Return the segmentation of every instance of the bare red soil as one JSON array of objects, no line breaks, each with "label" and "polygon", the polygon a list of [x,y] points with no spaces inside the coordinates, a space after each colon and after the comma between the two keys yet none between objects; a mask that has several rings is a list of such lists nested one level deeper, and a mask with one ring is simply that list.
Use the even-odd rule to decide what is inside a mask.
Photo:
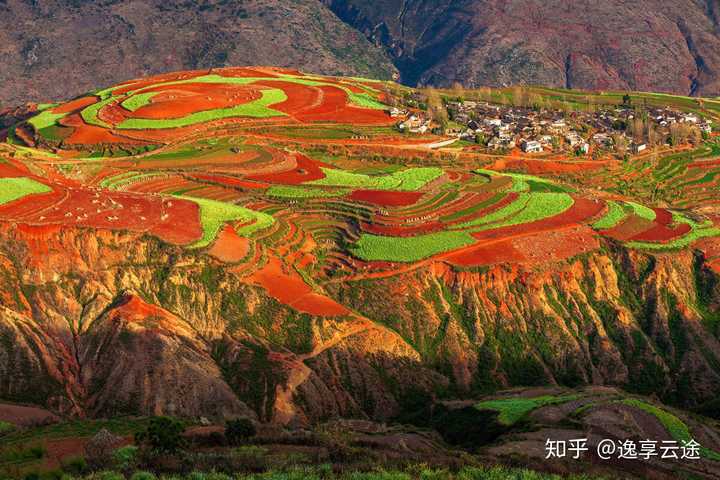
[{"label": "bare red soil", "polygon": [[381,206],[406,206],[415,204],[423,196],[423,192],[386,191],[381,190],[355,190],[350,194],[349,199],[370,203]]},{"label": "bare red soil", "polygon": [[192,84],[165,86],[145,89],[144,92],[160,92],[150,100],[150,103],[134,111],[131,117],[151,119],[164,119],[181,118],[194,113],[202,111],[231,107],[247,103],[260,98],[261,92],[256,87],[239,85],[214,84],[200,83]]},{"label": "bare red soil", "polygon": [[658,224],[634,215],[630,215],[627,219],[618,225],[610,229],[602,231],[603,235],[622,241],[627,241],[641,234],[646,231],[654,228]]},{"label": "bare red soil", "polygon": [[636,241],[655,242],[665,242],[684,236],[692,230],[689,224],[678,224],[675,228],[670,228],[669,226],[662,224],[657,224],[651,228],[631,237],[630,240]]},{"label": "bare red soil", "polygon": [[210,249],[209,254],[214,257],[223,262],[230,263],[235,263],[241,261],[249,253],[249,240],[238,235],[235,229],[230,225],[226,225],[220,233]]},{"label": "bare red soil", "polygon": [[79,98],[58,106],[52,109],[52,113],[60,114],[65,113],[71,113],[80,110],[97,102],[99,98],[92,96],[88,96]]},{"label": "bare red soil", "polygon": [[60,420],[51,412],[42,408],[10,404],[0,403],[0,421],[6,421],[16,426],[25,427],[29,427],[54,423]]},{"label": "bare red soil", "polygon": [[314,160],[302,154],[296,154],[296,168],[284,172],[265,174],[261,175],[247,176],[248,180],[263,182],[274,184],[297,185],[306,182],[326,178],[320,167],[329,168],[334,167],[319,161]]},{"label": "bare red soil", "polygon": [[63,188],[56,185],[52,193],[28,196],[0,207],[0,218],[38,225],[62,225],[88,227],[104,229],[121,229],[139,232],[149,232],[173,244],[189,244],[203,236],[196,203],[180,199],[166,199],[122,192],[103,192],[90,189],[70,187]]},{"label": "bare red soil", "polygon": [[277,256],[269,255],[268,262],[264,267],[254,272],[250,278],[252,282],[261,286],[273,297],[282,303],[302,312],[322,316],[342,316],[350,313],[346,308],[328,297],[314,292],[295,271],[286,266]]}]

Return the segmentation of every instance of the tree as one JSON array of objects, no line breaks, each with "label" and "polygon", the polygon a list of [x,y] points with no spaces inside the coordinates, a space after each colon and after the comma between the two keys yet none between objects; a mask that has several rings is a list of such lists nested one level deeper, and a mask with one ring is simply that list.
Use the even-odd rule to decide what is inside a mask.
[{"label": "tree", "polygon": [[166,453],[175,453],[185,444],[182,435],[185,429],[184,425],[180,421],[167,417],[155,417],[150,420],[146,429],[135,434],[135,440],[137,444],[155,451]]},{"label": "tree", "polygon": [[241,444],[248,439],[256,435],[256,427],[250,419],[244,417],[236,419],[227,422],[225,430],[225,438],[230,445],[236,446]]},{"label": "tree", "polygon": [[623,102],[622,104],[627,107],[630,107],[632,103],[631,97],[627,92],[623,97]]},{"label": "tree", "polygon": [[426,90],[428,113],[432,119],[440,125],[443,131],[447,128],[448,120],[448,114],[443,102],[442,98],[437,90],[433,88],[430,88]]},{"label": "tree", "polygon": [[452,94],[457,100],[461,102],[464,100],[465,94],[465,89],[463,85],[459,82],[458,83],[457,81],[453,83],[452,88]]},{"label": "tree", "polygon": [[621,134],[614,134],[612,137],[614,145],[615,150],[620,157],[624,157],[627,152],[628,144],[627,140],[625,136]]}]

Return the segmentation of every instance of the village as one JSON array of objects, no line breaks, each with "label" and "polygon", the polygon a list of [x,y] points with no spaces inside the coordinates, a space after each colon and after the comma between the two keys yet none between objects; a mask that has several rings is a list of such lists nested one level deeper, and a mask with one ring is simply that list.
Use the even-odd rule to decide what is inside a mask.
[{"label": "village", "polygon": [[409,134],[423,134],[430,133],[455,137],[462,141],[474,143],[490,152],[504,153],[517,147],[527,154],[538,154],[546,152],[560,152],[579,156],[592,155],[595,159],[610,152],[623,157],[630,154],[639,154],[653,147],[670,146],[688,143],[698,144],[712,132],[712,120],[705,119],[694,113],[688,113],[668,107],[639,107],[630,105],[630,100],[626,98],[626,104],[589,111],[569,111],[565,109],[538,108],[534,106],[520,106],[458,99],[452,101],[444,100],[439,113],[438,108],[416,109],[404,109],[394,106],[390,111],[391,116],[398,119],[397,127],[399,131]]}]

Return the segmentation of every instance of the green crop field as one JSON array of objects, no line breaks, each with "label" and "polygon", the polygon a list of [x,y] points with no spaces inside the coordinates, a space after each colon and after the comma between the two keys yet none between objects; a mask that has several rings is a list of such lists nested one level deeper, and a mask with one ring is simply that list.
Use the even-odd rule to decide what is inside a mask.
[{"label": "green crop field", "polygon": [[115,100],[114,96],[109,98],[102,100],[91,105],[83,109],[80,114],[83,119],[87,124],[105,128],[111,128],[111,126],[98,118],[98,114],[101,109]]},{"label": "green crop field", "polygon": [[316,185],[342,187],[381,190],[391,190],[410,191],[417,190],[423,187],[428,183],[443,175],[443,170],[435,167],[428,167],[424,168],[413,168],[384,175],[377,175],[373,176],[336,169],[322,168],[325,178],[308,182],[305,183],[308,185]]},{"label": "green crop field", "polygon": [[474,172],[489,177],[505,176],[514,179],[509,191],[514,192],[534,192],[557,193],[563,193],[572,192],[572,189],[558,184],[550,180],[544,178],[526,174],[507,172],[498,172],[491,170],[483,169],[479,169]]},{"label": "green crop field", "polygon": [[457,231],[440,232],[409,237],[393,237],[363,234],[354,246],[350,250],[353,255],[363,260],[372,261],[412,262],[422,260],[438,254],[473,244],[475,240],[469,233]]},{"label": "green crop field", "polygon": [[37,132],[49,127],[56,125],[57,121],[67,115],[63,113],[57,114],[58,113],[53,113],[49,110],[44,110],[39,114],[31,118],[28,122],[35,130]]},{"label": "green crop field", "polygon": [[620,203],[613,201],[606,201],[607,209],[608,209],[605,215],[592,225],[592,227],[598,230],[606,230],[615,227],[627,217],[626,211]]},{"label": "green crop field", "polygon": [[493,410],[499,412],[498,418],[499,422],[505,425],[510,426],[516,423],[532,411],[543,406],[570,402],[578,399],[580,395],[552,396],[549,395],[540,397],[528,398],[517,397],[486,401],[476,404],[475,408],[482,410]]},{"label": "green crop field", "polygon": [[134,118],[126,119],[117,126],[121,129],[154,129],[177,128],[233,117],[267,118],[286,115],[283,113],[267,107],[288,100],[283,90],[275,89],[267,89],[262,91],[262,97],[255,101],[233,107],[209,110],[195,113],[180,118],[166,119],[150,119]]},{"label": "green crop field", "polygon": [[[681,419],[669,412],[653,405],[636,399],[624,399],[622,403],[642,410],[656,417],[667,430],[674,440],[681,442],[690,442],[693,438],[687,425]],[[714,451],[704,447],[700,447],[700,453],[703,457],[720,462],[720,453]]]},{"label": "green crop field", "polygon": [[19,177],[17,178],[0,178],[0,205],[22,198],[28,195],[46,193],[52,191],[51,188],[46,185],[29,178],[23,177]]},{"label": "green crop field", "polygon": [[272,225],[276,221],[273,217],[267,214],[236,205],[202,198],[178,195],[178,197],[195,202],[200,206],[200,218],[203,230],[203,235],[200,240],[194,243],[190,248],[200,248],[205,247],[214,241],[221,228],[228,222],[233,221],[253,222],[248,225],[237,229],[238,235],[248,237],[256,232],[264,229]]},{"label": "green crop field", "polygon": [[634,214],[641,218],[651,221],[654,221],[656,217],[655,211],[649,208],[634,202],[629,201],[625,202],[633,209]]},{"label": "green crop field", "polygon": [[155,96],[159,94],[159,92],[147,92],[131,96],[121,102],[121,106],[129,111],[133,112],[146,105],[150,104],[150,100]]},{"label": "green crop field", "polygon": [[342,196],[348,192],[345,190],[327,190],[319,188],[312,188],[299,186],[275,185],[269,188],[266,192],[268,196],[272,197],[290,199],[317,198],[333,197]]}]

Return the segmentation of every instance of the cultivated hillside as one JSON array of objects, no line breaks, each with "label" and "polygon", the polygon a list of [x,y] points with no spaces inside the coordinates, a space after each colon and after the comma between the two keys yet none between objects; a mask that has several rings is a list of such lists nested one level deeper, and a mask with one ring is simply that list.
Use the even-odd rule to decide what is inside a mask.
[{"label": "cultivated hillside", "polygon": [[[486,91],[421,92],[389,82],[308,74],[277,67],[237,67],[170,73],[127,81],[57,104],[33,105],[3,115],[0,148],[0,400],[36,404],[66,418],[161,414],[218,421],[243,415],[279,427],[310,427],[334,418],[427,423],[436,406],[469,401],[512,387],[559,387],[560,412],[549,408],[541,425],[596,432],[598,423],[615,439],[629,415],[637,419],[632,435],[656,430],[687,439],[688,426],[675,433],[657,424],[668,417],[645,403],[631,403],[617,388],[716,416],[720,377],[720,141],[712,126],[720,122],[720,100],[651,94],[597,94],[541,88]],[[708,421],[687,421],[708,449],[703,460],[716,469],[720,444]],[[589,386],[613,386],[612,393],[589,388],[588,412],[573,392]],[[521,405],[549,406],[533,388]],[[524,439],[510,451],[491,450],[498,458],[524,453]],[[482,432],[491,424],[482,414],[470,422]],[[530,435],[534,459],[543,444]],[[500,138],[513,142],[494,150],[491,142]]]}]

